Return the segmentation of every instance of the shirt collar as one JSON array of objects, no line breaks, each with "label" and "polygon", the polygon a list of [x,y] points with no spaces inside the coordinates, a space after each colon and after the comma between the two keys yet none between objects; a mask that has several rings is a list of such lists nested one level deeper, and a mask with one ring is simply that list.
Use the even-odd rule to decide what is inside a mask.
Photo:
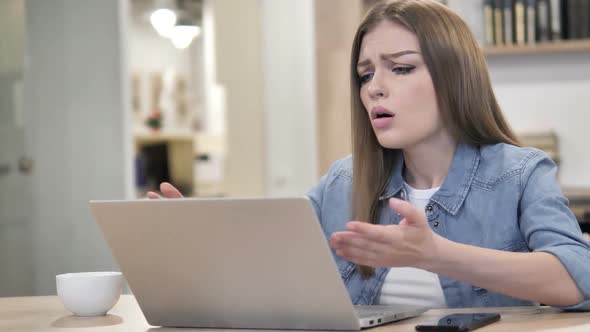
[{"label": "shirt collar", "polygon": [[[450,214],[455,215],[458,211],[465,199],[474,177],[480,161],[480,152],[478,147],[466,144],[458,144],[449,172],[442,185],[438,191],[432,196],[431,200],[439,205]],[[397,195],[403,187],[403,170],[404,164],[403,155],[400,151],[391,172],[385,193],[378,199],[385,200]]]}]

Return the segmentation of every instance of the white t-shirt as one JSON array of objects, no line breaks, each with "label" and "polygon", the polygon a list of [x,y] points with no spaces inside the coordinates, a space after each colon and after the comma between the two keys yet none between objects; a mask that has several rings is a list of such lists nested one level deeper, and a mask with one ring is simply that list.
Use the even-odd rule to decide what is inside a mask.
[{"label": "white t-shirt", "polygon": [[[380,295],[379,304],[396,305],[414,305],[432,308],[443,308],[447,307],[443,291],[437,274],[424,270],[408,267],[395,267],[390,269],[385,279]],[[433,194],[439,189],[439,187],[425,190],[414,189],[404,182],[404,186],[411,204],[424,210]]]}]

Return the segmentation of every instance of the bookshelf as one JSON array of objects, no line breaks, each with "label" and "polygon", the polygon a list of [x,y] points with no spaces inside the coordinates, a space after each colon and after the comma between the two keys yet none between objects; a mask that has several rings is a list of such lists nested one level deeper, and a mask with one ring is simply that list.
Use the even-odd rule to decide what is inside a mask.
[{"label": "bookshelf", "polygon": [[[475,12],[479,10],[480,23],[472,23],[483,29],[483,38],[479,38],[480,42],[486,45],[484,49],[486,56],[504,56],[542,54],[578,53],[590,50],[590,0],[484,0],[475,2],[484,6],[478,9],[476,5],[469,13],[469,17],[476,17]],[[454,6],[460,6],[457,0]],[[463,0],[461,6],[465,6]]]},{"label": "bookshelf", "polygon": [[522,55],[545,54],[560,54],[567,53],[586,52],[590,51],[590,39],[584,40],[565,40],[541,43],[514,46],[484,47],[484,52],[487,57]]}]

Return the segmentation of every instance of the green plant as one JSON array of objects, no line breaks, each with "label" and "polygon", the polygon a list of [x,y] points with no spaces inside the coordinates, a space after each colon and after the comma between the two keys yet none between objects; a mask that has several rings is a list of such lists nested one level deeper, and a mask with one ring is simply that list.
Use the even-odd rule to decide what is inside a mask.
[{"label": "green plant", "polygon": [[151,128],[155,130],[160,129],[162,125],[162,119],[161,112],[157,110],[154,110],[147,119],[146,121],[146,125]]}]

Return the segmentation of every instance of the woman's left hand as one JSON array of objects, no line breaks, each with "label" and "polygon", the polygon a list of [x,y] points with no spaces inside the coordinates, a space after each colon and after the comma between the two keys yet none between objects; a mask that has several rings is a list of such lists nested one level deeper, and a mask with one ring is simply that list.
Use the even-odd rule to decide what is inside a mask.
[{"label": "woman's left hand", "polygon": [[413,267],[426,269],[429,263],[436,256],[436,243],[439,236],[430,229],[425,212],[415,207],[408,202],[391,197],[389,204],[392,209],[403,217],[399,225],[376,225],[364,222],[352,221],[346,224],[346,231],[336,232],[331,235],[330,246],[336,250],[336,254],[356,264],[377,267]]}]

